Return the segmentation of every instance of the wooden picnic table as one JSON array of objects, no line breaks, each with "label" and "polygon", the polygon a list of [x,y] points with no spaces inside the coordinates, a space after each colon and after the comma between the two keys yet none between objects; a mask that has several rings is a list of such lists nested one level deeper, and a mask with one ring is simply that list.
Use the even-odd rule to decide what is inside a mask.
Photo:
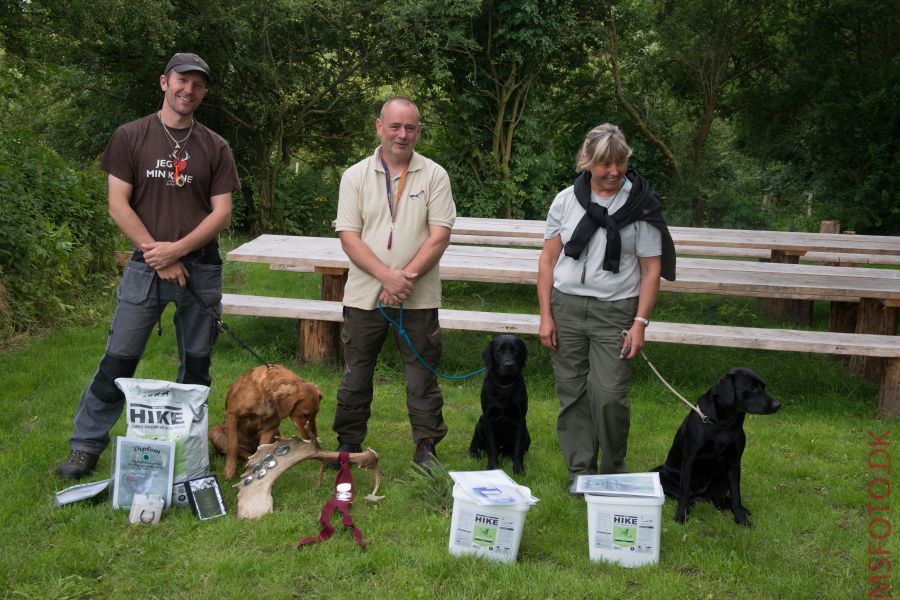
[{"label": "wooden picnic table", "polygon": [[[746,261],[725,261],[701,258],[678,258],[676,282],[662,281],[662,290],[674,292],[851,302],[859,302],[861,298],[873,298],[892,308],[900,307],[900,270],[845,267],[838,269],[814,265],[800,265]],[[441,279],[501,283],[536,284],[539,250],[527,248],[450,245],[440,261]],[[341,272],[349,268],[350,261],[341,248],[339,239],[299,236],[263,235],[227,253],[227,260],[306,268],[320,273]]]},{"label": "wooden picnic table", "polygon": [[[678,227],[670,228],[678,256],[708,256],[759,260],[772,263],[799,264],[801,260],[821,265],[839,266],[880,265],[900,265],[900,237],[798,232],[790,232]],[[455,244],[474,244],[525,247],[539,247],[543,245],[544,221],[460,217],[456,219],[450,241]],[[773,296],[766,301],[766,311],[773,315],[787,317],[800,324],[809,324],[812,320],[812,302],[800,297],[785,297]],[[830,327],[844,331],[857,321],[858,305],[835,302],[831,305]],[[835,231],[836,222],[823,222],[823,229]]]},{"label": "wooden picnic table", "polygon": [[[896,270],[790,264],[696,258],[679,258],[675,282],[661,281],[661,290],[681,293],[727,295],[830,302],[842,310],[832,310],[832,331],[895,335],[900,305],[900,271]],[[315,271],[323,277],[322,300],[341,301],[350,261],[341,248],[339,239],[280,235],[263,235],[227,253],[227,260],[270,264],[274,269]],[[536,284],[539,250],[527,248],[450,245],[440,261],[441,279],[497,283]],[[317,330],[317,325],[303,325],[309,328],[301,337],[312,339],[321,338],[325,344],[334,334]],[[859,373],[878,369],[865,362],[855,368]]]},{"label": "wooden picnic table", "polygon": [[[801,261],[838,266],[887,265],[900,266],[900,255],[884,254],[863,254],[855,252],[822,252],[814,251],[794,254],[786,253],[786,258],[794,257],[798,260],[778,260],[776,253],[785,251],[771,250],[764,248],[718,246],[694,246],[681,243],[676,243],[675,248],[677,256],[721,257],[726,258],[753,259],[772,262],[775,255],[776,262],[788,262],[797,263]],[[545,239],[536,237],[496,236],[461,234],[453,233],[450,240],[453,244],[521,247],[530,248],[542,248]]]},{"label": "wooden picnic table", "polygon": [[[900,257],[900,236],[851,235],[836,233],[820,233],[681,227],[669,227],[674,243],[686,247],[709,247],[759,249],[784,252],[788,254],[801,256],[810,252],[845,254],[883,255],[887,257]],[[453,234],[477,237],[492,237],[531,240],[542,243],[545,227],[545,221],[462,217],[458,217],[452,230]]]},{"label": "wooden picnic table", "polygon": [[[789,264],[765,262],[679,257],[675,282],[661,281],[661,290],[670,292],[828,301],[834,306],[853,307],[851,319],[844,317],[830,331],[895,336],[900,305],[900,270]],[[340,239],[281,235],[263,235],[229,252],[226,257],[229,261],[264,263],[275,269],[315,272],[322,276],[321,300],[333,302],[341,302],[350,261],[341,248]],[[536,284],[539,250],[530,248],[451,245],[440,260],[441,279],[495,283]],[[322,320],[300,320],[301,353],[311,357],[336,358],[340,347],[339,328],[336,323]],[[877,357],[852,356],[850,367],[857,374],[876,376],[884,371],[884,363]],[[889,379],[900,381],[900,361],[893,361],[893,368],[898,372]]]}]

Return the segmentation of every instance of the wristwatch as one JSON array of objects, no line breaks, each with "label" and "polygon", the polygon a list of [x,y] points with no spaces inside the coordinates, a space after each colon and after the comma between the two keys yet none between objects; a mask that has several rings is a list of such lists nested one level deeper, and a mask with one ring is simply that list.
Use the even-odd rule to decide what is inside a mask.
[{"label": "wristwatch", "polygon": [[646,328],[650,323],[649,319],[643,317],[637,316],[635,316],[633,320],[633,321],[637,321],[641,322]]}]

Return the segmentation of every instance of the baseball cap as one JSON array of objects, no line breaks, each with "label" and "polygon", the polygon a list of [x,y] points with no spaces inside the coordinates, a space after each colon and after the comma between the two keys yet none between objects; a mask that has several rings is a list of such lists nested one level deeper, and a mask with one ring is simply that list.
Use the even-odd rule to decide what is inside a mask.
[{"label": "baseball cap", "polygon": [[203,59],[196,54],[192,53],[175,53],[171,58],[167,64],[164,73],[166,75],[173,70],[179,73],[191,71],[197,71],[201,72],[209,79],[211,78],[209,66]]}]

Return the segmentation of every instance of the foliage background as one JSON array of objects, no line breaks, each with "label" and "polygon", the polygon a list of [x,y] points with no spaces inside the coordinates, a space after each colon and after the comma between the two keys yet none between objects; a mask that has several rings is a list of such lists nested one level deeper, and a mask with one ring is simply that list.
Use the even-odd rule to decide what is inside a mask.
[{"label": "foliage background", "polygon": [[753,0],[624,0],[596,2],[584,0],[398,0],[389,4],[379,0],[158,1],[154,0],[2,0],[0,6],[0,144],[4,186],[0,251],[0,335],[2,339],[85,316],[73,298],[87,295],[111,274],[108,249],[124,245],[105,219],[103,180],[96,163],[114,127],[159,108],[158,73],[173,51],[197,51],[212,64],[215,79],[197,117],[232,143],[242,180],[232,227],[235,233],[327,234],[335,210],[337,182],[344,168],[369,153],[376,142],[372,121],[385,97],[399,93],[413,97],[421,107],[424,133],[418,149],[449,169],[460,215],[543,218],[554,195],[574,179],[574,155],[586,131],[605,120],[621,125],[635,151],[632,160],[663,198],[665,214],[671,224],[766,229],[816,230],[821,219],[834,219],[857,233],[896,234],[900,229],[900,109],[900,15],[891,2]]}]

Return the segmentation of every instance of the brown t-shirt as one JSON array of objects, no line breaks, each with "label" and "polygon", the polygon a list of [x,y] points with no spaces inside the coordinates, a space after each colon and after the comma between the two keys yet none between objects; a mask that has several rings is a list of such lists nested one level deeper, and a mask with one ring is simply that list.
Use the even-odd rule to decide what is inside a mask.
[{"label": "brown t-shirt", "polygon": [[[134,186],[130,204],[156,241],[177,241],[192,231],[212,211],[210,197],[235,191],[240,184],[233,156],[228,143],[220,136],[196,121],[191,135],[178,152],[180,173],[184,178],[184,186],[175,186],[173,153],[174,145],[165,132],[158,116],[154,114],[120,126],[111,137],[101,160],[100,169]],[[188,129],[168,129],[176,140],[182,140],[188,133]]]}]

